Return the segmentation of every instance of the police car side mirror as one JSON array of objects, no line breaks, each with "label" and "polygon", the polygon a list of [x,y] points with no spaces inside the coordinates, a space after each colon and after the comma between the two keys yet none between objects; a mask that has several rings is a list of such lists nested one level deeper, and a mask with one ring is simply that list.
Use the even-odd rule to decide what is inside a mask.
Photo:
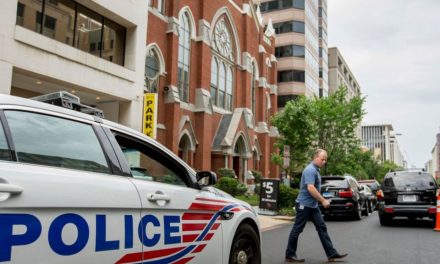
[{"label": "police car side mirror", "polygon": [[196,177],[197,181],[200,186],[208,186],[213,185],[216,183],[217,179],[216,175],[214,172],[208,171],[199,171],[201,172],[197,172]]}]

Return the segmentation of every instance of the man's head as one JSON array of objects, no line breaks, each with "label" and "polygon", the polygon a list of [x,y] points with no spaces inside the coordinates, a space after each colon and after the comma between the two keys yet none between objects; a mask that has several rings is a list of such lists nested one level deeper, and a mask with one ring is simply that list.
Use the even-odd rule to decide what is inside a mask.
[{"label": "man's head", "polygon": [[327,161],[327,152],[323,149],[316,149],[313,156],[313,163],[317,165],[319,167],[323,167]]}]

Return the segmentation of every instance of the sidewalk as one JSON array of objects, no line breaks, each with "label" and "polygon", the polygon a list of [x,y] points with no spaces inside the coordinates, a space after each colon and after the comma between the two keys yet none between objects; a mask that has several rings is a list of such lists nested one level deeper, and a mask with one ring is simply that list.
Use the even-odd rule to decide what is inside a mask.
[{"label": "sidewalk", "polygon": [[[274,216],[270,215],[266,215],[258,214],[258,219],[260,223],[261,231],[266,231],[274,229],[283,225],[293,225],[293,223],[294,217],[290,216],[286,216],[276,215]],[[255,208],[257,212],[258,212],[258,208]]]}]

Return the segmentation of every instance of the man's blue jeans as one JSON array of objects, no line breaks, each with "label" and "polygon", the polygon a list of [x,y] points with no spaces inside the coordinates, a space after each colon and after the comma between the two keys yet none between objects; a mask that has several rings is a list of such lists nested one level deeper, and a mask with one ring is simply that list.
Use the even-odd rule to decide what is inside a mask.
[{"label": "man's blue jeans", "polygon": [[295,222],[289,236],[286,252],[286,257],[297,257],[296,253],[299,235],[301,234],[308,220],[312,221],[314,224],[318,233],[321,242],[327,256],[330,257],[336,255],[337,253],[328,234],[326,225],[323,219],[320,211],[318,207],[316,208],[304,207],[302,210],[297,202],[296,207],[296,217]]}]

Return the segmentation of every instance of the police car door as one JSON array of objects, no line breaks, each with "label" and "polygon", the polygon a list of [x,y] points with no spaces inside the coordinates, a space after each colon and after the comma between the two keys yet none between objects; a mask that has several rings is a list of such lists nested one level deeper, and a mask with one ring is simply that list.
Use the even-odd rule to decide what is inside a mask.
[{"label": "police car door", "polygon": [[138,252],[143,248],[137,238],[137,228],[134,224],[140,220],[140,202],[136,189],[127,177],[112,175],[115,171],[112,163],[116,158],[107,155],[105,149],[111,147],[109,143],[105,143],[98,136],[103,131],[90,120],[84,120],[62,115],[56,116],[52,112],[38,111],[22,107],[0,110],[2,125],[0,129],[0,263],[115,263],[121,256],[131,252]]},{"label": "police car door", "polygon": [[189,170],[169,151],[162,146],[141,138],[135,138],[113,131],[116,139],[131,170],[133,181],[139,191],[142,207],[141,225],[143,229],[143,254],[127,254],[123,260],[132,261],[143,261],[143,263],[188,263],[222,263],[222,234],[220,222],[220,218],[216,216],[216,212],[226,205],[216,199],[216,194],[193,188],[194,183],[189,174]]}]

